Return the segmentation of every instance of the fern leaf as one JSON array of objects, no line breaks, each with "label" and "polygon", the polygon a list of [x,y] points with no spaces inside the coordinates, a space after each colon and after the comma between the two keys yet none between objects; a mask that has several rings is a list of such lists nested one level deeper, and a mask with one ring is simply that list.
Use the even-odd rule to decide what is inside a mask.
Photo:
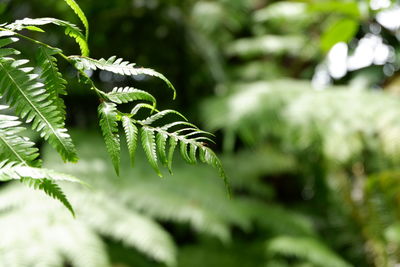
[{"label": "fern leaf", "polygon": [[192,164],[194,163],[189,156],[188,153],[187,147],[188,143],[185,143],[187,142],[181,140],[180,143],[180,153],[184,160],[189,163]]},{"label": "fern leaf", "polygon": [[[5,115],[0,115],[0,135],[1,159],[5,159],[20,162],[28,166],[40,167],[41,163],[38,159],[39,154],[38,150],[30,140],[26,138],[21,137],[20,134],[26,128],[18,126],[21,124],[17,117]],[[5,106],[0,106],[0,109],[5,109]]]},{"label": "fern leaf", "polygon": [[118,104],[127,103],[132,101],[141,100],[149,101],[153,103],[154,105],[156,104],[156,100],[152,95],[145,91],[137,89],[131,87],[127,87],[121,88],[116,87],[112,90],[113,91],[107,94],[108,99],[111,101]]},{"label": "fern leaf", "polygon": [[190,159],[193,164],[195,164],[197,160],[196,154],[198,146],[195,144],[191,142],[189,144],[189,154],[188,154]]},{"label": "fern leaf", "polygon": [[41,137],[48,141],[60,154],[64,161],[77,162],[77,157],[76,150],[69,135],[64,127],[64,123],[63,119],[57,111],[57,108],[49,98],[49,96],[43,88],[43,84],[36,82],[37,75],[31,74],[31,68],[21,68],[28,61],[24,60],[14,60],[10,58],[2,58],[0,61],[0,93],[5,96],[6,101],[14,108],[17,114],[28,122],[32,122],[32,128],[40,133]]},{"label": "fern leaf", "polygon": [[77,183],[84,184],[83,182],[76,178],[70,175],[60,173],[44,168],[39,168],[27,166],[22,163],[13,162],[7,161],[0,161],[0,181],[19,180],[23,178],[40,179],[46,178],[51,180],[58,181],[64,181]]},{"label": "fern leaf", "polygon": [[180,126],[184,125],[186,126],[190,126],[194,128],[198,128],[195,125],[186,121],[175,121],[177,122],[173,122],[165,125],[160,128],[165,131],[166,131],[176,126]]},{"label": "fern leaf", "polygon": [[65,29],[65,35],[72,37],[79,46],[83,56],[89,56],[89,48],[85,36],[82,34],[80,29],[75,25],[69,22],[53,18],[49,18],[45,17],[46,18],[34,18],[36,19],[29,18],[25,18],[21,20],[18,20],[4,27],[12,31],[19,31],[25,29],[32,29],[32,26],[39,26],[43,25],[52,24],[66,28]]},{"label": "fern leaf", "polygon": [[268,242],[267,247],[268,252],[274,254],[281,254],[289,256],[294,256],[301,259],[304,259],[317,266],[336,267],[350,267],[351,265],[345,261],[322,243],[314,238],[304,237],[297,237],[282,236],[275,238]]},{"label": "fern leaf", "polygon": [[45,88],[49,95],[49,97],[57,107],[57,110],[63,118],[65,120],[66,113],[65,108],[66,108],[63,100],[59,95],[66,95],[66,85],[67,83],[65,79],[63,79],[62,75],[59,71],[57,65],[57,59],[53,56],[59,52],[56,50],[41,46],[39,47],[38,60],[38,65],[40,65],[42,69],[41,77],[44,83]]},{"label": "fern leaf", "polygon": [[41,189],[48,195],[58,200],[70,210],[74,216],[74,211],[71,205],[65,195],[60,188],[54,181],[65,181],[82,183],[81,181],[74,177],[66,174],[58,173],[48,169],[31,167],[27,166],[22,163],[10,162],[6,161],[2,161],[0,164],[0,181],[20,180],[33,187],[36,189]]},{"label": "fern leaf", "polygon": [[157,111],[154,106],[152,106],[146,103],[140,103],[136,105],[135,106],[131,111],[131,114],[134,115],[136,115],[142,108],[146,108],[152,111]]},{"label": "fern leaf", "polygon": [[85,28],[86,34],[85,32],[86,41],[88,40],[89,32],[89,24],[87,19],[84,13],[81,9],[79,5],[73,0],[64,0],[71,8],[76,14],[79,18],[83,24]]},{"label": "fern leaf", "polygon": [[162,175],[159,169],[157,161],[156,145],[154,133],[152,130],[146,127],[142,127],[141,130],[141,136],[142,146],[144,150],[149,163],[160,177],[162,177]]},{"label": "fern leaf", "polygon": [[168,135],[162,132],[158,132],[156,138],[156,144],[159,158],[161,162],[164,166],[167,166],[168,162],[167,156],[166,153],[166,147],[168,136]]},{"label": "fern leaf", "polygon": [[126,116],[122,116],[122,122],[126,138],[129,153],[132,167],[134,164],[135,155],[137,147],[137,139],[138,131],[137,127],[133,124],[130,118]]},{"label": "fern leaf", "polygon": [[165,115],[170,114],[175,114],[181,117],[186,120],[187,120],[182,114],[174,110],[164,110],[159,112],[149,117],[144,120],[141,121],[141,123],[148,125],[152,124],[154,122],[159,119],[163,118]]},{"label": "fern leaf", "polygon": [[173,91],[173,99],[176,95],[176,90],[168,79],[163,75],[159,73],[154,70],[145,68],[134,68],[135,64],[125,61],[121,58],[116,58],[114,55],[107,60],[103,58],[98,60],[86,57],[70,56],[69,58],[73,60],[75,64],[78,69],[86,69],[95,70],[99,69],[104,70],[118,74],[123,75],[133,75],[133,76],[142,74],[151,76],[156,77],[164,81]]},{"label": "fern leaf", "polygon": [[119,175],[120,155],[120,141],[118,133],[117,113],[116,106],[114,103],[103,102],[103,103],[99,105],[98,111],[100,118],[100,125],[106,146],[108,153],[110,156],[116,173]]},{"label": "fern leaf", "polygon": [[169,144],[168,157],[168,166],[167,166],[170,173],[172,174],[172,164],[174,152],[178,142],[175,138],[170,138]]}]

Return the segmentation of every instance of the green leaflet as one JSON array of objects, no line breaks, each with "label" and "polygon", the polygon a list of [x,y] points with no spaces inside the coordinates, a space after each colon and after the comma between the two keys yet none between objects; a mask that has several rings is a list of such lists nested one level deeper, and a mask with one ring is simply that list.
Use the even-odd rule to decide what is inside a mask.
[{"label": "green leaflet", "polygon": [[168,162],[167,156],[166,153],[166,147],[168,136],[167,134],[162,132],[158,132],[156,138],[156,142],[158,154],[159,158],[161,162],[164,166],[167,166]]},{"label": "green leaflet", "polygon": [[66,115],[65,106],[64,102],[60,95],[67,95],[66,86],[67,82],[62,76],[58,69],[57,60],[54,55],[58,53],[58,50],[50,49],[46,47],[39,47],[38,59],[38,63],[42,68],[41,77],[44,82],[44,86],[48,93],[49,97],[57,107],[57,111],[62,115],[64,120]]},{"label": "green leaflet", "polygon": [[175,114],[181,117],[186,120],[187,120],[182,114],[174,110],[164,110],[159,112],[149,117],[144,120],[141,121],[142,123],[147,125],[151,124],[157,120],[163,118],[165,115],[170,114]]},{"label": "green leaflet", "polygon": [[115,87],[111,92],[107,94],[108,99],[111,101],[118,104],[127,103],[132,101],[141,100],[149,101],[153,103],[154,105],[156,104],[156,100],[152,95],[145,91],[137,89],[130,87]]},{"label": "green leaflet", "polygon": [[42,84],[36,81],[37,75],[31,74],[32,68],[25,68],[21,67],[29,61],[25,60],[14,60],[10,58],[2,58],[0,61],[0,93],[5,96],[6,101],[14,108],[16,113],[27,122],[32,122],[32,128],[40,133],[41,137],[48,141],[60,154],[64,161],[77,162],[77,157],[76,150],[69,135],[64,127],[64,121],[59,111],[57,113],[57,108],[49,98],[49,94],[42,88]]},{"label": "green leaflet", "polygon": [[196,158],[196,154],[198,146],[191,142],[190,144],[189,142],[189,154],[188,154],[190,159],[193,164],[195,164],[197,160]]},{"label": "green leaflet", "polygon": [[70,56],[69,58],[74,61],[78,69],[85,69],[98,70],[96,69],[104,70],[115,73],[121,75],[133,75],[133,76],[142,74],[151,76],[156,77],[164,81],[173,91],[173,99],[175,99],[176,91],[174,87],[170,81],[163,75],[159,73],[154,70],[146,68],[135,68],[135,63],[131,63],[115,56],[110,57],[108,60],[102,58],[98,60],[86,57]]},{"label": "green leaflet", "polygon": [[109,155],[112,161],[116,174],[119,175],[120,155],[120,141],[118,133],[117,113],[116,104],[104,102],[99,105],[98,111],[100,119],[100,125],[106,146]]},{"label": "green leaflet", "polygon": [[145,152],[147,158],[150,164],[159,176],[162,177],[162,175],[159,169],[157,162],[157,156],[155,139],[154,132],[150,129],[144,126],[141,129],[141,136],[142,146]]},{"label": "green leaflet", "polygon": [[194,163],[192,161],[188,154],[187,147],[187,143],[184,141],[180,141],[180,153],[184,160],[189,163],[192,164]]},{"label": "green leaflet", "polygon": [[135,152],[136,154],[137,144],[137,139],[138,131],[137,127],[133,124],[130,118],[126,116],[122,116],[122,122],[126,138],[129,153],[131,162],[131,166],[134,166]]},{"label": "green leaflet", "polygon": [[168,157],[168,169],[171,174],[172,174],[172,164],[174,152],[178,142],[177,141],[175,138],[170,138],[169,144]]},{"label": "green leaflet", "polygon": [[64,0],[71,8],[77,15],[83,24],[85,28],[86,34],[85,33],[86,41],[88,40],[89,32],[89,24],[87,19],[84,13],[81,9],[79,5],[73,0]]}]

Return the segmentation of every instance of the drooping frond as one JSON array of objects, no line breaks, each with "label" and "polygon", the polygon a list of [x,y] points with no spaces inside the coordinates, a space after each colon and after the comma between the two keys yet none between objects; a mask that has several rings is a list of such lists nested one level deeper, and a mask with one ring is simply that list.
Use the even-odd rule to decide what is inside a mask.
[{"label": "drooping frond", "polygon": [[79,18],[83,24],[85,28],[85,33],[86,41],[88,40],[89,32],[89,24],[87,19],[84,13],[81,9],[79,5],[73,0],[64,0],[71,8],[76,14]]},{"label": "drooping frond", "polygon": [[119,174],[120,156],[120,141],[118,133],[117,112],[115,104],[111,103],[104,102],[99,105],[98,111],[100,119],[100,125],[104,139],[107,149],[112,161],[115,170],[117,174]]},{"label": "drooping frond", "polygon": [[[20,126],[21,124],[17,117],[13,116],[5,115],[0,115],[0,142],[1,152],[0,154],[1,160],[8,160],[20,162],[28,166],[40,167],[41,163],[38,159],[39,154],[38,149],[33,145],[36,145],[27,138],[21,136],[21,132],[25,130],[25,128]],[[0,106],[0,110],[3,110],[7,108],[6,106]]]},{"label": "drooping frond", "polygon": [[[221,180],[216,179],[217,175],[215,171],[205,166],[195,166],[187,164],[183,161],[176,158],[174,175],[168,175],[168,180],[160,183],[155,172],[150,168],[146,166],[147,158],[143,153],[137,153],[134,168],[130,167],[128,158],[122,158],[121,169],[121,175],[127,178],[134,177],[134,179],[110,179],[114,173],[108,162],[106,149],[100,149],[102,142],[101,138],[90,135],[76,134],[76,140],[81,156],[80,162],[70,166],[63,164],[52,155],[56,153],[47,147],[44,152],[44,161],[49,167],[59,169],[64,172],[70,173],[76,176],[83,177],[95,187],[112,195],[113,199],[122,201],[132,208],[147,215],[164,221],[189,224],[194,230],[217,238],[224,242],[230,242],[230,225],[235,225],[246,231],[250,228],[249,215],[235,202],[240,200],[227,198],[226,191],[222,185]],[[95,158],[92,154],[93,148],[97,151]]]},{"label": "drooping frond", "polygon": [[168,87],[172,89],[174,94],[173,98],[175,98],[176,91],[174,87],[170,81],[162,74],[151,69],[138,67],[135,67],[135,63],[131,63],[115,56],[113,56],[106,60],[106,59],[102,58],[98,60],[86,57],[70,56],[69,58],[74,61],[78,69],[85,69],[94,70],[98,69],[107,71],[122,75],[133,75],[133,76],[142,74],[156,77],[164,81],[168,86]]},{"label": "drooping frond", "polygon": [[41,137],[48,141],[60,154],[64,160],[73,162],[77,161],[77,157],[75,148],[69,135],[64,127],[64,121],[62,115],[57,111],[57,107],[53,102],[41,83],[37,82],[37,75],[31,73],[33,68],[23,67],[28,61],[26,60],[15,60],[11,58],[0,58],[0,93],[5,96],[6,101],[14,108],[17,114],[27,122],[32,122],[32,128],[40,133]]},{"label": "drooping frond", "polygon": [[80,29],[75,25],[69,22],[53,18],[44,17],[46,18],[34,18],[36,19],[29,18],[25,18],[21,20],[17,20],[14,22],[5,26],[5,28],[14,31],[19,31],[24,29],[33,30],[37,31],[38,29],[44,31],[38,27],[43,25],[52,24],[65,28],[65,34],[69,36],[74,39],[79,46],[81,51],[82,56],[89,56],[89,48],[85,36],[82,34]]},{"label": "drooping frond", "polygon": [[43,79],[44,86],[49,95],[49,97],[57,107],[57,110],[64,119],[66,114],[64,101],[59,95],[66,95],[66,85],[67,83],[58,69],[57,60],[54,56],[59,51],[50,49],[46,47],[40,46],[38,56],[38,63],[42,69],[41,75],[41,79]]},{"label": "drooping frond", "polygon": [[[196,126],[185,121],[176,121],[160,126],[155,126],[161,119],[170,114],[174,114],[185,119],[185,117],[178,112],[173,110],[168,110],[158,111],[143,120],[136,120],[126,115],[123,119],[124,127],[130,147],[137,147],[132,143],[137,141],[136,135],[133,136],[132,129],[127,128],[131,124],[136,124],[136,127],[140,129],[141,140],[141,144],[144,150],[149,163],[159,176],[163,176],[158,165],[158,160],[160,160],[163,166],[167,166],[170,172],[172,171],[172,162],[174,153],[176,146],[179,146],[179,151],[183,159],[190,164],[195,164],[198,158],[203,162],[213,167],[218,170],[220,177],[222,177],[230,194],[230,189],[225,172],[220,161],[213,151],[202,142],[211,140],[204,135],[209,133],[198,129]],[[135,115],[143,104],[137,104],[132,110],[131,115]],[[116,120],[116,114],[114,114],[114,120]],[[155,110],[150,108],[152,112]],[[132,152],[131,157],[132,160]]]}]

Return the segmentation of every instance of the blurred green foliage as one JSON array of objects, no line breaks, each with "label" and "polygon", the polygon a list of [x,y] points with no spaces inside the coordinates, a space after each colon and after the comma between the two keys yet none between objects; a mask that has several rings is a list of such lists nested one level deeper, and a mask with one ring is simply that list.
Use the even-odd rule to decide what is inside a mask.
[{"label": "blurred green foliage", "polygon": [[[376,8],[373,1],[277,1],[255,0],[124,0],[98,1],[80,0],[79,4],[87,14],[91,29],[91,54],[95,57],[107,57],[118,51],[118,55],[142,65],[150,66],[165,74],[177,88],[176,110],[189,112],[189,118],[198,121],[217,134],[217,145],[234,191],[234,199],[228,200],[221,182],[207,166],[187,166],[177,161],[173,175],[160,180],[144,162],[144,153],[139,154],[135,167],[130,170],[127,156],[122,158],[121,178],[115,177],[99,144],[99,132],[92,131],[96,124],[88,108],[94,106],[76,83],[71,83],[66,101],[70,110],[69,125],[78,129],[74,134],[81,160],[77,165],[66,165],[56,160],[50,149],[43,147],[45,166],[72,174],[92,184],[92,189],[65,186],[77,211],[77,219],[72,219],[66,211],[49,199],[43,199],[16,184],[3,185],[0,194],[0,227],[3,233],[0,243],[0,266],[156,266],[160,265],[199,266],[394,266],[400,262],[399,158],[400,154],[399,87],[399,29],[388,29],[376,18],[386,11],[397,7],[395,3]],[[345,67],[345,74],[338,78],[329,71],[330,54],[339,42],[347,43],[346,62],[370,36],[379,37],[388,48],[389,55],[384,62],[373,60],[359,68]],[[4,21],[28,17],[55,16],[80,23],[60,1],[14,0],[1,3],[0,12]],[[101,72],[94,77],[110,88],[123,82]],[[58,44],[57,34],[42,35],[49,43]],[[315,82],[320,74],[326,82],[323,86]],[[73,44],[65,43],[66,49],[74,50]]]}]

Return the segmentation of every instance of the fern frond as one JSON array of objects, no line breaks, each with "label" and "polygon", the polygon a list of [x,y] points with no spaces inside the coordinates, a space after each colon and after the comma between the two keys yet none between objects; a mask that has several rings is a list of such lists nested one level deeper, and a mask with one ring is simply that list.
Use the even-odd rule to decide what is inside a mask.
[{"label": "fern frond", "polygon": [[61,189],[54,181],[65,181],[79,183],[83,183],[75,177],[69,175],[56,172],[48,169],[31,167],[25,165],[25,164],[16,162],[2,161],[0,164],[0,181],[19,180],[35,188],[44,191],[48,195],[59,201],[75,216],[74,211],[70,203]]},{"label": "fern frond", "polygon": [[21,67],[29,61],[25,60],[14,60],[10,58],[2,58],[0,61],[0,93],[5,96],[6,101],[14,108],[17,114],[27,122],[32,122],[32,128],[40,133],[41,137],[48,141],[60,154],[65,161],[77,162],[77,157],[76,150],[69,135],[64,127],[64,121],[57,110],[57,106],[52,102],[49,96],[43,88],[43,84],[36,81],[37,75],[31,74],[32,68]]},{"label": "fern frond", "polygon": [[[1,159],[7,159],[13,161],[21,162],[27,166],[39,167],[42,164],[38,158],[39,155],[38,150],[34,145],[36,145],[28,139],[21,136],[21,132],[25,130],[25,128],[20,126],[21,124],[17,117],[13,116],[4,115],[0,115],[0,135]],[[9,107],[4,106],[0,106],[0,111]]]},{"label": "fern frond", "polygon": [[[66,260],[73,267],[111,267],[107,256],[106,245],[102,237],[123,243],[126,247],[135,249],[155,260],[170,266],[174,265],[176,258],[176,247],[170,234],[154,219],[125,204],[121,199],[109,192],[114,190],[112,186],[96,186],[96,190],[89,192],[79,187],[64,186],[76,209],[76,213],[79,220],[72,218],[47,198],[42,198],[33,192],[15,183],[2,188],[0,196],[0,211],[8,210],[0,213],[0,226],[4,229],[11,229],[16,225],[21,231],[9,231],[3,235],[0,241],[0,250],[7,248],[7,258],[3,252],[0,261],[0,266],[16,266],[5,264],[12,255],[22,258],[18,266],[34,266],[48,262],[49,257],[53,259],[52,263],[45,266],[63,266]],[[21,219],[33,216],[29,221]],[[80,163],[70,167],[74,170]],[[32,240],[35,240],[35,246],[32,248]],[[98,175],[101,180],[106,176]],[[114,180],[110,185],[116,185]],[[29,257],[32,253],[36,257]]]},{"label": "fern frond", "polygon": [[267,251],[270,253],[283,255],[288,256],[294,256],[299,258],[304,259],[317,266],[336,267],[350,267],[350,264],[346,262],[327,247],[321,242],[320,242],[314,238],[304,237],[292,237],[280,236],[269,241],[267,245]]},{"label": "fern frond", "polygon": [[99,105],[98,112],[100,117],[100,121],[99,121],[102,132],[108,153],[111,158],[115,171],[119,176],[120,154],[120,141],[118,133],[117,113],[116,104],[112,103],[103,102],[103,103]]},{"label": "fern frond", "polygon": [[79,46],[83,56],[89,56],[89,48],[85,36],[82,34],[80,29],[75,25],[69,22],[53,18],[44,17],[46,18],[34,18],[36,19],[29,18],[25,18],[21,20],[17,20],[14,22],[5,26],[5,28],[11,31],[19,31],[25,29],[32,30],[32,26],[36,26],[35,31],[37,31],[38,27],[43,25],[52,24],[65,28],[65,35],[72,37]]},{"label": "fern frond", "polygon": [[64,181],[78,183],[84,184],[80,180],[70,175],[60,173],[44,168],[39,168],[27,166],[22,163],[13,162],[9,161],[2,161],[0,164],[0,181],[20,180],[24,178],[39,179],[48,178],[46,179],[57,181]]},{"label": "fern frond", "polygon": [[70,56],[69,58],[74,61],[77,68],[80,69],[98,70],[96,69],[104,70],[115,73],[121,75],[133,75],[133,76],[142,74],[151,76],[156,77],[164,81],[173,91],[173,98],[175,98],[176,92],[175,88],[169,80],[162,74],[151,69],[145,68],[136,68],[135,63],[131,63],[115,56],[113,56],[106,60],[107,59],[102,58],[98,60],[86,57],[74,56]]},{"label": "fern frond", "polygon": [[137,127],[133,124],[129,117],[125,116],[122,117],[122,122],[126,138],[129,153],[132,167],[134,164],[135,155],[137,146],[137,139],[138,131]]},{"label": "fern frond", "polygon": [[156,104],[156,100],[152,95],[145,91],[137,89],[130,87],[115,87],[111,92],[107,94],[108,99],[113,102],[118,104],[127,103],[132,101],[141,100],[149,101],[153,103],[154,105]]},{"label": "fern frond", "polygon": [[86,41],[88,40],[89,32],[89,24],[87,19],[84,13],[81,9],[79,5],[73,0],[64,0],[76,14],[79,18],[83,24],[85,28],[86,34],[85,32]]},{"label": "fern frond", "polygon": [[[84,222],[103,235],[114,239],[120,241],[125,245],[137,248],[138,250],[154,259],[165,263],[169,266],[175,264],[176,250],[172,238],[157,222],[147,216],[143,215],[129,207],[117,198],[112,195],[105,192],[100,192],[90,198],[89,205],[85,205],[78,210],[83,217]],[[81,196],[84,193],[80,192]]]},{"label": "fern frond", "polygon": [[65,106],[64,102],[60,95],[67,95],[66,88],[67,83],[58,69],[57,60],[54,56],[58,51],[46,47],[40,46],[38,56],[38,65],[42,67],[41,77],[43,80],[45,89],[48,91],[49,97],[57,107],[57,110],[64,120],[66,115]]},{"label": "fern frond", "polygon": [[156,149],[157,149],[155,140],[154,131],[152,131],[152,129],[146,127],[142,127],[141,130],[141,136],[142,146],[145,152],[147,158],[150,164],[159,176],[162,177],[162,175],[158,166],[157,161],[157,153]]}]

